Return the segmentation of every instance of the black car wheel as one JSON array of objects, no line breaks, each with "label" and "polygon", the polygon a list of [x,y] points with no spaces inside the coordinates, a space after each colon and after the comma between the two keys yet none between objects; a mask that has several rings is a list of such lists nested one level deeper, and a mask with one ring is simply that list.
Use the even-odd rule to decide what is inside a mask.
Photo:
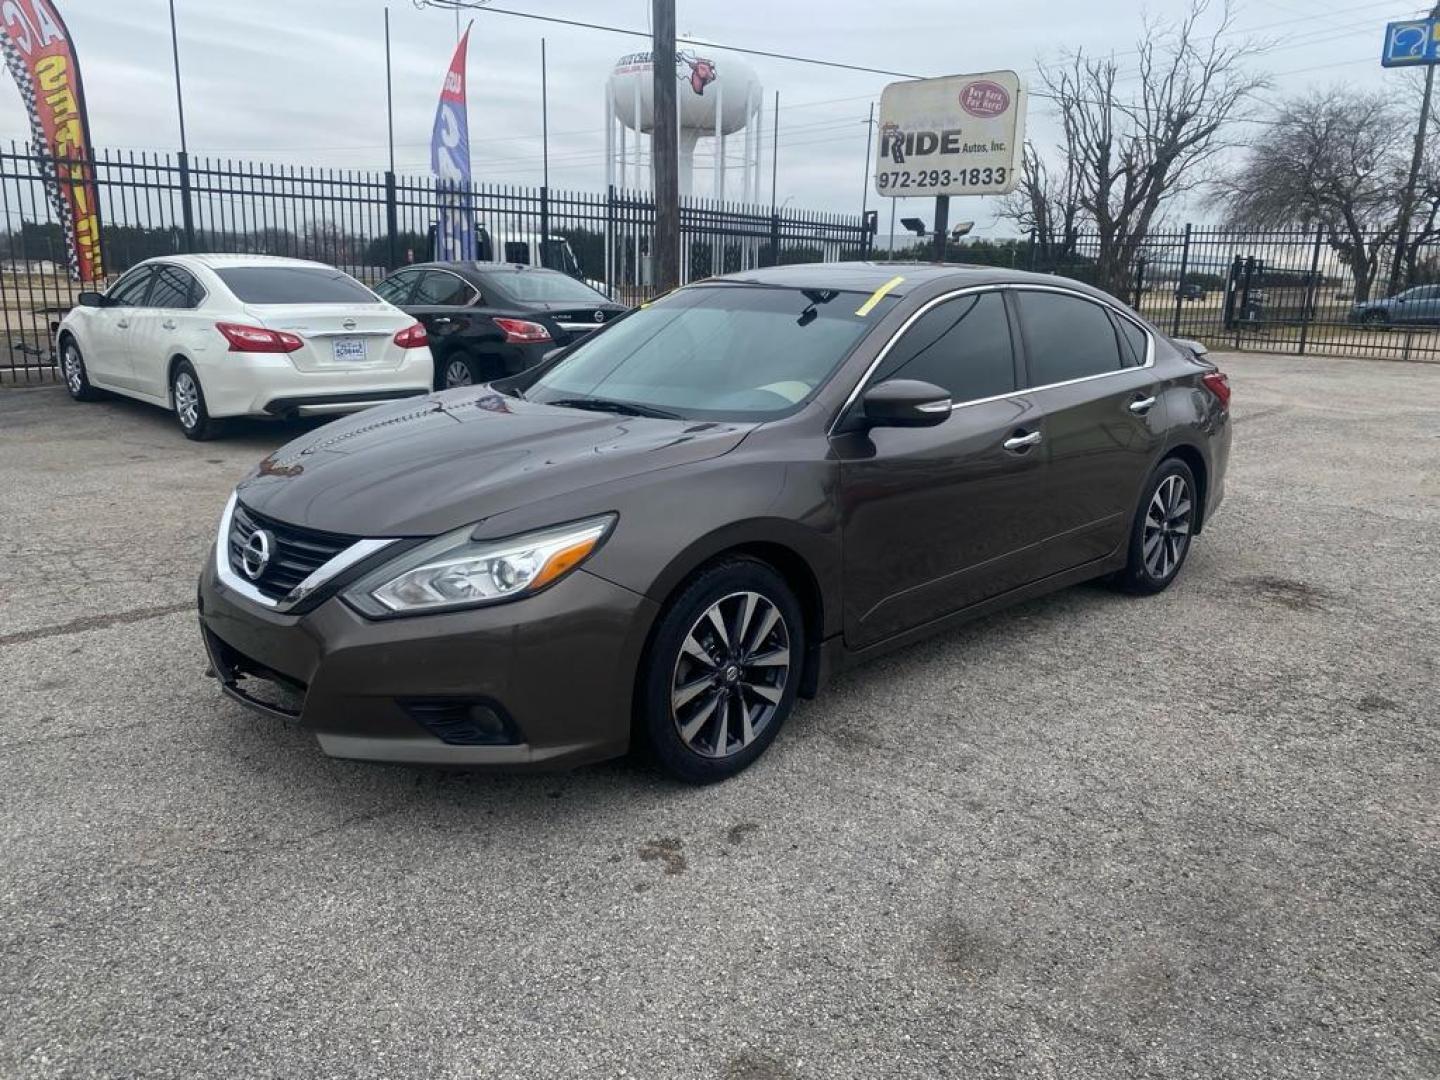
[{"label": "black car wheel", "polygon": [[199,379],[189,361],[181,361],[173,370],[171,384],[171,395],[175,413],[183,433],[187,438],[198,441],[212,439],[220,433],[222,422],[209,417]]},{"label": "black car wheel", "polygon": [[102,394],[90,384],[82,354],[73,338],[66,337],[62,348],[61,357],[61,368],[67,390],[72,398],[77,401],[92,401],[98,399]]},{"label": "black car wheel", "polygon": [[1140,594],[1158,593],[1169,586],[1178,574],[1188,554],[1197,517],[1197,489],[1191,469],[1182,460],[1171,458],[1161,463],[1148,484],[1131,531],[1128,563],[1117,582],[1127,591]]},{"label": "black car wheel", "polygon": [[762,561],[737,557],[703,570],[670,604],[661,618],[645,661],[641,704],[643,725],[650,748],[668,773],[691,783],[708,783],[732,777],[755,761],[775,738],[794,705],[804,653],[804,626],[798,602],[782,577]]},{"label": "black car wheel", "polygon": [[479,363],[473,358],[460,353],[450,355],[442,364],[437,365],[436,376],[436,390],[444,390],[473,385],[483,381]]},{"label": "black car wheel", "polygon": [[1360,321],[1364,325],[1376,327],[1387,325],[1389,322],[1388,314],[1382,310],[1371,310],[1365,312],[1362,316]]}]

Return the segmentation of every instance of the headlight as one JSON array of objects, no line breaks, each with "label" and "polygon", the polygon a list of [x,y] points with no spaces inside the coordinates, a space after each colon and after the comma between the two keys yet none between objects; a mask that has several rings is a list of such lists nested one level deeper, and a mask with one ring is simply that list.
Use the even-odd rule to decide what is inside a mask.
[{"label": "headlight", "polygon": [[601,543],[615,522],[615,515],[607,515],[499,541],[476,541],[469,538],[474,527],[466,527],[428,542],[374,571],[351,587],[344,597],[364,614],[379,617],[467,608],[520,597],[544,588],[580,565]]}]

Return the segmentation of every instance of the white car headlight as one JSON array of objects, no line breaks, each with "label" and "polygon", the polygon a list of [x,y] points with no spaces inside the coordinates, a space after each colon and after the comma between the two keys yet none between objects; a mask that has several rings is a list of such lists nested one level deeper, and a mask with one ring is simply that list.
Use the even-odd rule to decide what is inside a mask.
[{"label": "white car headlight", "polygon": [[473,526],[452,532],[420,546],[376,570],[353,585],[344,597],[363,613],[376,617],[434,612],[478,606],[534,593],[574,570],[597,549],[612,528],[616,515],[610,514],[498,541],[475,541],[470,538]]}]

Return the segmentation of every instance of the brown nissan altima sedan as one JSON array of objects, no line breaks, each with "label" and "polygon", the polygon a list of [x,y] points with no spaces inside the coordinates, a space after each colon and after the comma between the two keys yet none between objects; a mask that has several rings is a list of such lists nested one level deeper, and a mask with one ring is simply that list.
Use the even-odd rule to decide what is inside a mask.
[{"label": "brown nissan altima sedan", "polygon": [[520,376],[375,408],[306,434],[263,460],[231,496],[198,590],[203,639],[226,694],[312,730],[326,754],[371,760],[502,767],[572,765],[646,746],[667,770],[691,782],[726,778],[752,763],[777,736],[798,695],[813,696],[834,670],[1025,598],[1102,576],[1129,593],[1155,593],[1170,585],[1221,499],[1230,439],[1227,380],[1195,344],[1173,341],[1108,295],[1067,279],[953,265],[836,264],[777,267],[699,282],[654,300]]}]

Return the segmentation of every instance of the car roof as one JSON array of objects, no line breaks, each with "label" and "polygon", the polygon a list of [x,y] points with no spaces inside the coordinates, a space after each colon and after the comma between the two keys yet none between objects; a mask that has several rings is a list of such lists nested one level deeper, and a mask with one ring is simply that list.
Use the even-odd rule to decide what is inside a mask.
[{"label": "car roof", "polygon": [[396,272],[404,270],[434,268],[464,273],[511,272],[525,272],[547,274],[560,274],[564,276],[562,271],[547,267],[539,267],[518,263],[501,263],[472,260],[456,260],[454,261],[432,261],[415,263],[396,268]]},{"label": "car roof", "polygon": [[767,267],[710,278],[693,284],[723,282],[863,292],[873,292],[897,278],[901,279],[887,290],[888,295],[900,297],[923,287],[938,283],[961,288],[971,285],[1010,283],[1072,287],[1079,292],[1093,294],[1097,291],[1072,279],[1014,270],[1003,267],[942,263],[856,261],[836,263],[807,263]]},{"label": "car roof", "polygon": [[243,267],[317,267],[329,270],[335,268],[320,262],[287,257],[255,254],[199,253],[160,256],[148,261],[159,261],[175,263],[183,266],[188,264],[201,266],[211,269],[221,269]]}]

